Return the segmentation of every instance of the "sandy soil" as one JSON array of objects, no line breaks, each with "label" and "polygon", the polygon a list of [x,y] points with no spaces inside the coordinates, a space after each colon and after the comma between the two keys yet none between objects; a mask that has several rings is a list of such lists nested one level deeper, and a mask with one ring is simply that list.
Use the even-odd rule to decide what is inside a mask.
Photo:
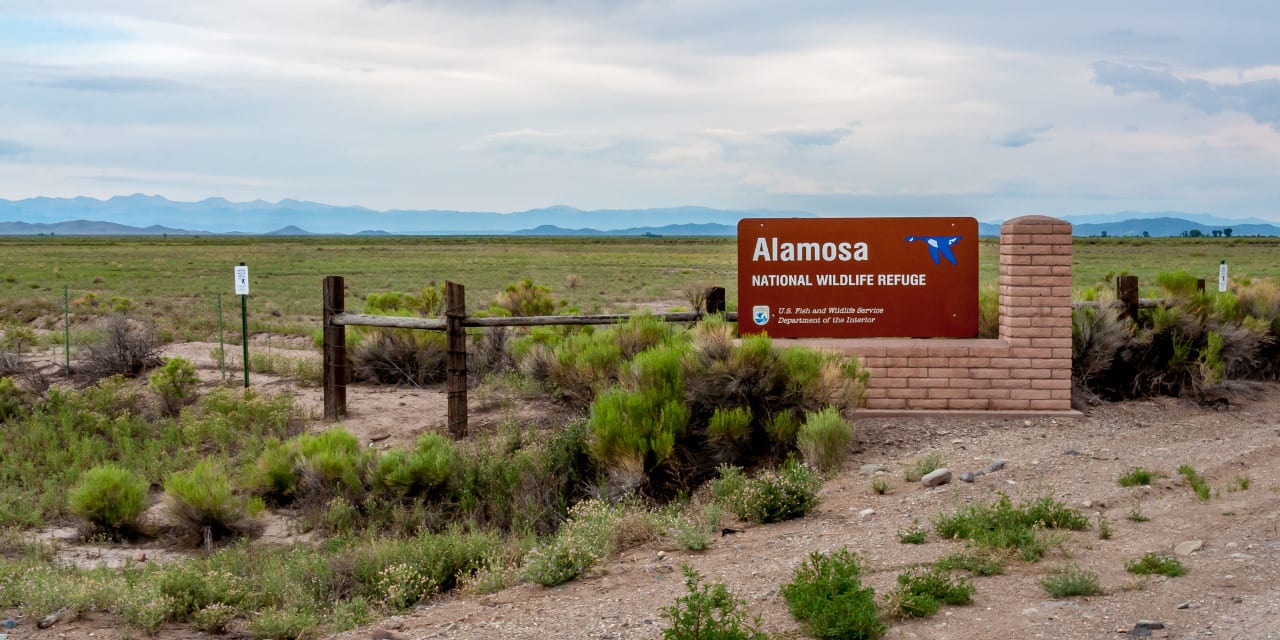
[{"label": "sandy soil", "polygon": [[[387,637],[386,629],[407,638],[658,638],[665,624],[660,611],[684,592],[679,566],[687,563],[712,580],[722,580],[763,617],[767,631],[804,638],[777,592],[808,553],[848,547],[863,556],[871,571],[863,579],[880,593],[891,589],[900,570],[963,549],[962,543],[931,538],[923,546],[898,543],[897,532],[968,503],[995,500],[1002,491],[1016,501],[1051,494],[1094,518],[1105,516],[1114,532],[1110,539],[1100,540],[1096,528],[1074,534],[1040,563],[1009,562],[1004,575],[973,579],[977,589],[973,606],[944,608],[934,618],[894,623],[887,638],[1115,638],[1143,619],[1162,623],[1153,638],[1280,638],[1280,386],[1271,386],[1222,410],[1206,409],[1182,400],[1164,399],[1097,406],[1083,419],[862,418],[844,471],[825,485],[821,508],[802,520],[764,526],[728,523],[742,532],[718,538],[710,549],[694,554],[657,541],[622,552],[594,575],[550,590],[529,583],[486,596],[447,595],[371,627],[341,634],[339,638]],[[350,416],[341,425],[376,447],[410,443],[421,432],[445,429],[444,396],[440,390],[353,387],[349,391]],[[994,460],[1008,461],[1003,469],[968,483],[956,481],[933,489],[904,481],[902,471],[921,455],[938,452],[954,473],[986,468]],[[1038,584],[1050,569],[1071,563],[1099,574],[1105,596],[1052,600]],[[1150,551],[1167,552],[1187,541],[1202,541],[1203,547],[1182,557],[1187,576],[1140,580],[1124,571],[1124,562]],[[92,616],[38,632],[29,620],[9,635],[24,638],[119,638],[108,616]],[[486,430],[504,421],[545,418],[547,406],[502,404],[472,394],[472,428]],[[252,386],[290,391],[311,415],[319,414],[320,391],[255,373]],[[1183,463],[1194,465],[1215,489],[1212,499],[1201,503],[1174,470]],[[196,360],[207,380],[217,381],[208,343],[170,346],[170,353]],[[1115,478],[1135,465],[1165,473],[1152,487],[1121,488]],[[882,465],[893,489],[879,496],[869,488],[875,473],[868,465]],[[69,554],[104,554],[63,540]],[[161,637],[192,637],[196,632],[170,629]],[[1230,490],[1241,477],[1250,479],[1248,490]],[[1137,509],[1151,520],[1138,523],[1127,518]],[[297,350],[297,357],[317,357],[313,351]]]}]

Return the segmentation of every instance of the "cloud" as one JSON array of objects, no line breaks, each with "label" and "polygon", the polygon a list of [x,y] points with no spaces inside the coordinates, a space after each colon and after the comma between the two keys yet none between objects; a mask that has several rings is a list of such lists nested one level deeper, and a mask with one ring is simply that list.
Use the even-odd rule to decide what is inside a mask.
[{"label": "cloud", "polygon": [[996,145],[1008,148],[1017,148],[1025,146],[1039,139],[1038,135],[1047,132],[1053,128],[1053,124],[1036,127],[1012,130],[992,138],[991,141]]},{"label": "cloud", "polygon": [[46,81],[36,81],[32,83],[38,86],[79,91],[86,91],[112,93],[168,93],[187,90],[190,86],[177,81],[153,78],[121,76],[77,76]]},{"label": "cloud", "polygon": [[0,139],[0,156],[5,155],[11,155],[25,153],[32,150],[29,146],[13,141],[4,139]]},{"label": "cloud", "polygon": [[853,133],[853,129],[850,127],[827,129],[795,129],[777,130],[771,133],[772,137],[779,139],[791,145],[799,147],[808,146],[833,146]]},{"label": "cloud", "polygon": [[650,166],[666,147],[670,146],[669,142],[650,136],[617,131],[572,131],[558,132],[533,129],[523,129],[496,133],[484,136],[475,142],[462,147],[463,151],[496,153],[516,157],[534,157],[595,162],[604,162],[633,167]]},{"label": "cloud", "polygon": [[1234,84],[1216,83],[1197,78],[1183,78],[1166,69],[1104,61],[1100,61],[1093,64],[1094,80],[1098,85],[1109,88],[1117,95],[1152,94],[1167,102],[1183,104],[1208,114],[1215,114],[1227,111],[1243,113],[1251,117],[1258,123],[1267,124],[1280,132],[1280,80],[1271,78]]}]

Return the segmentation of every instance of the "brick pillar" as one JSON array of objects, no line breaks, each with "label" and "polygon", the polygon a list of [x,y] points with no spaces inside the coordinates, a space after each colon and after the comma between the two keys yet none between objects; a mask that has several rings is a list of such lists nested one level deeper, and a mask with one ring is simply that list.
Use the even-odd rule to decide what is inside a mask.
[{"label": "brick pillar", "polygon": [[1007,367],[1009,378],[992,382],[1010,388],[1010,397],[993,402],[992,409],[1071,411],[1071,352],[1072,240],[1070,223],[1046,216],[1024,216],[1007,221],[1002,225],[999,271],[1000,315],[999,338],[1010,346],[1008,358],[993,359],[992,367]]}]

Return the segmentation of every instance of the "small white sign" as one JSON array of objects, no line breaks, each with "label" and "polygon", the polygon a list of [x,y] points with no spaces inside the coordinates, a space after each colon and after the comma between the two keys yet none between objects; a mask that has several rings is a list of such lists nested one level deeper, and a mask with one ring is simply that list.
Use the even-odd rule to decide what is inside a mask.
[{"label": "small white sign", "polygon": [[1228,276],[1228,267],[1224,260],[1220,264],[1219,271],[1218,292],[1227,292]]},{"label": "small white sign", "polygon": [[248,267],[244,265],[234,267],[235,291],[235,295],[249,295],[249,282]]}]

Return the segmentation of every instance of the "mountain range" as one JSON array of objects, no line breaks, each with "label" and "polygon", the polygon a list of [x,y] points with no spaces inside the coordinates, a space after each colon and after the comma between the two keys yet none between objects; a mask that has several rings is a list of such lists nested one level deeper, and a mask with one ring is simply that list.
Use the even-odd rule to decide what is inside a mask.
[{"label": "mountain range", "polygon": [[[215,197],[197,202],[177,202],[162,197],[137,194],[101,200],[85,197],[0,200],[0,235],[183,235],[236,234],[289,236],[308,235],[517,235],[540,236],[734,236],[738,219],[750,217],[818,217],[807,212],[764,210],[728,210],[689,206],[645,209],[611,209],[586,211],[562,205],[509,213],[438,210],[376,210],[355,206],[338,206],[298,200],[235,202]],[[1206,235],[1229,228],[1232,236],[1280,235],[1280,226],[1261,219],[1226,219],[1205,214],[1121,212],[1104,215],[1062,216],[1073,223],[1076,236],[1174,236],[1197,232]],[[979,222],[979,234],[986,236],[999,235],[998,222]]]}]

